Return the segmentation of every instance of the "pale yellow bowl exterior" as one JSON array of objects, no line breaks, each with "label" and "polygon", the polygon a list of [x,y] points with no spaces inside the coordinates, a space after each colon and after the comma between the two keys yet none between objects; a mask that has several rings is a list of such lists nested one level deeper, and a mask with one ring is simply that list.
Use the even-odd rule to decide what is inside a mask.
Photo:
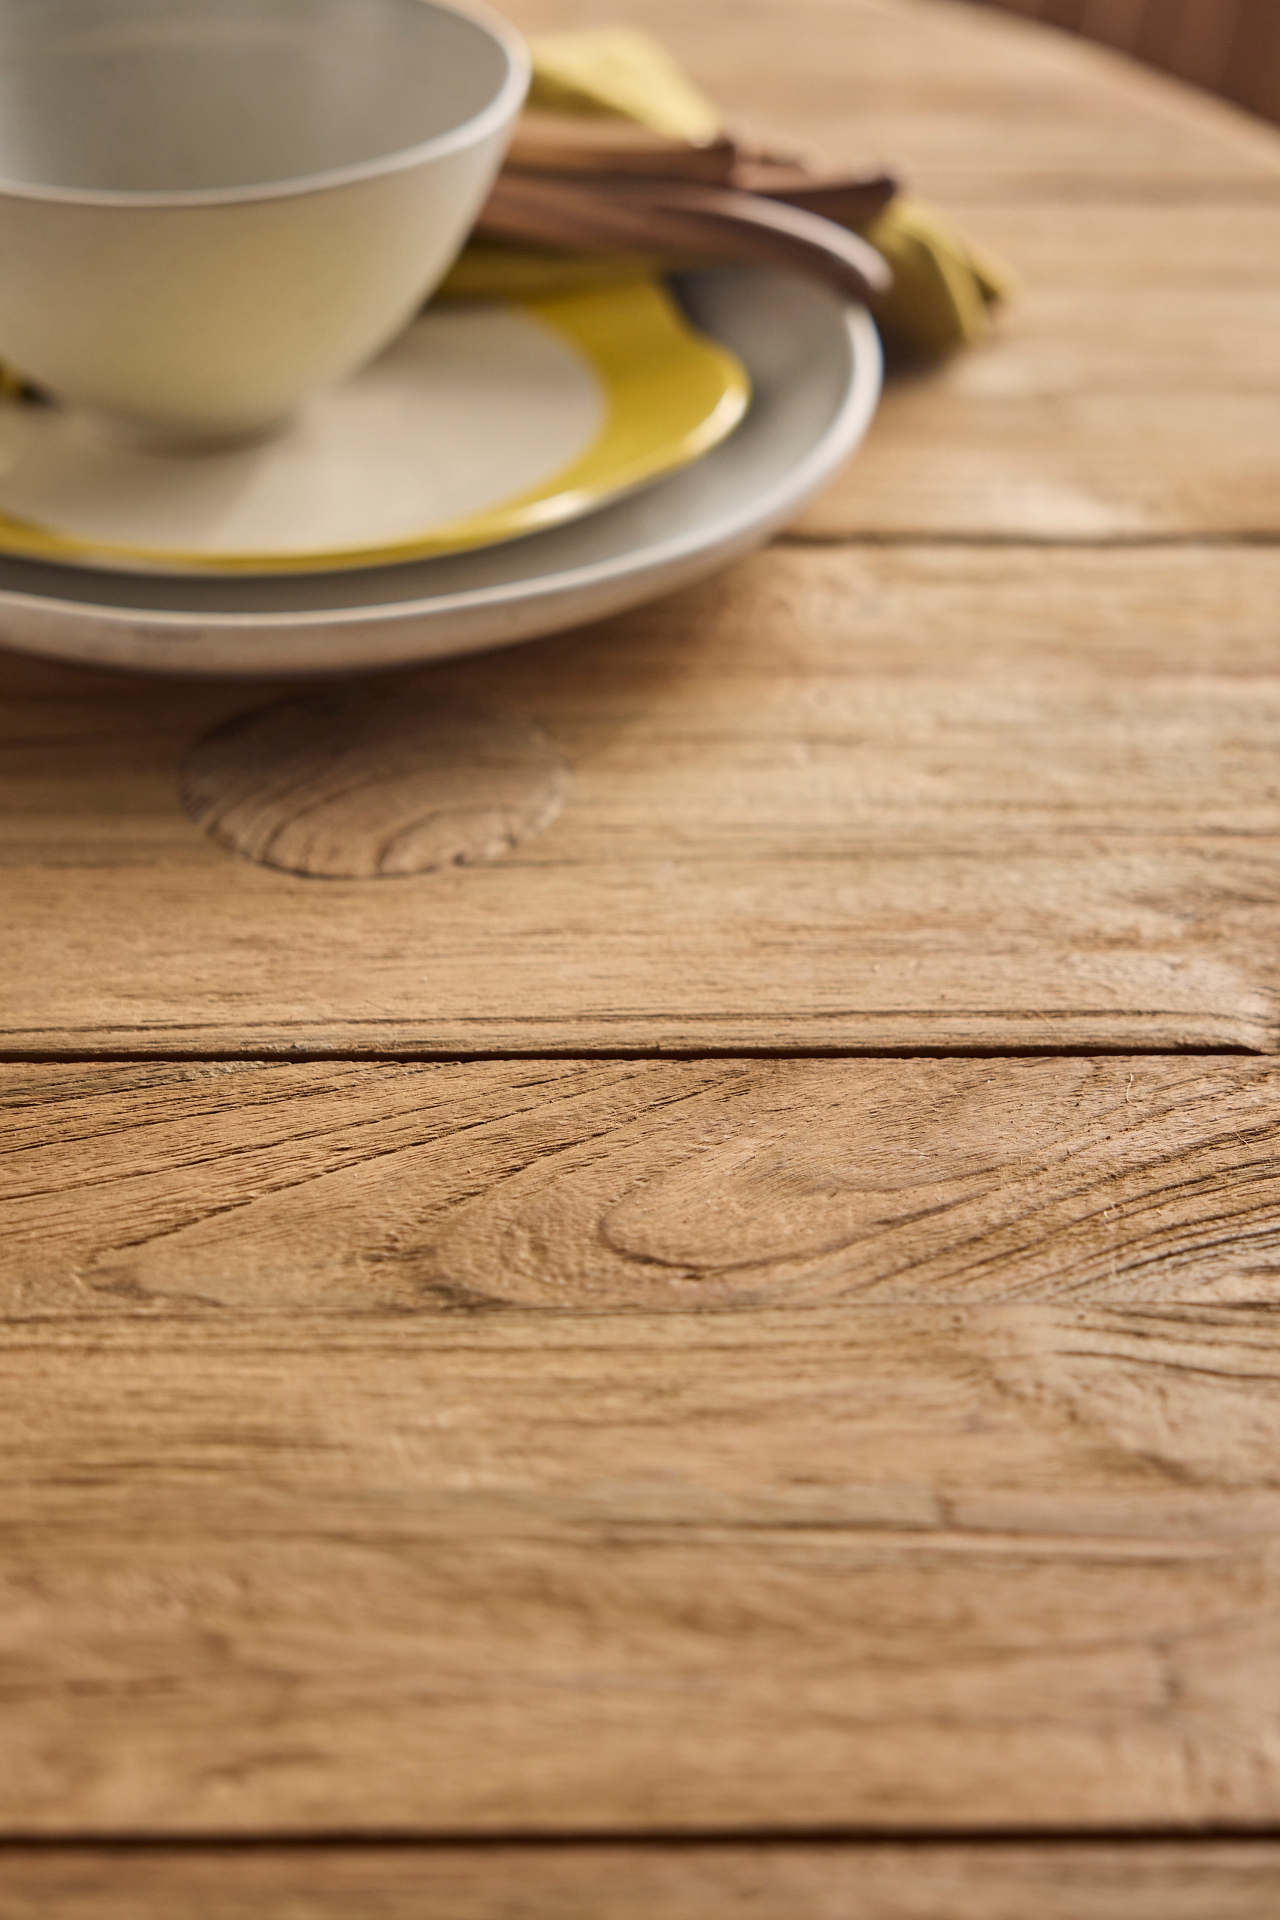
[{"label": "pale yellow bowl exterior", "polygon": [[451,265],[496,176],[527,86],[527,56],[517,37],[495,22],[490,29],[509,53],[507,86],[483,113],[420,150],[314,180],[211,195],[112,195],[0,185],[0,357],[58,398],[155,436],[191,441],[226,439],[271,428],[311,394],[346,377],[385,346],[409,320]]}]

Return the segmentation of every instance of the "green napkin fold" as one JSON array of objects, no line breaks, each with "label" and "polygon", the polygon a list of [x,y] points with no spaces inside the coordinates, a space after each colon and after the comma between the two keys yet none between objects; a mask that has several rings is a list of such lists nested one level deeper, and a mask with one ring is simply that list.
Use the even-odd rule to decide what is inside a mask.
[{"label": "green napkin fold", "polygon": [[[886,338],[918,355],[937,359],[981,337],[990,327],[991,310],[1015,290],[1017,277],[1003,263],[969,243],[936,214],[906,194],[898,194],[876,218],[854,229],[883,255],[894,273],[893,288],[873,302],[872,311]],[[718,107],[693,84],[661,44],[639,30],[620,28],[561,33],[534,38],[530,107],[559,113],[629,120],[665,137],[706,143],[727,131]],[[467,247],[436,297],[467,298],[549,294],[619,282],[645,272],[663,271],[660,258],[565,253],[476,241]]]}]

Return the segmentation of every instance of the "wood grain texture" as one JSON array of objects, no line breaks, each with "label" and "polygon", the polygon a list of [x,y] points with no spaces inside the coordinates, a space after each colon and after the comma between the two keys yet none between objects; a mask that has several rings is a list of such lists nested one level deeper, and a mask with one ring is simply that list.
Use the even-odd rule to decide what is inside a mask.
[{"label": "wood grain texture", "polygon": [[0,1307],[17,1320],[169,1312],[552,1309],[661,1312],[831,1302],[900,1306],[1089,1301],[1126,1306],[1264,1306],[1280,1283],[1280,1071],[1273,1062],[1208,1062],[1133,1060],[589,1063],[21,1066],[2,1069]]},{"label": "wood grain texture", "polygon": [[188,821],[178,801],[176,769],[192,738],[236,709],[261,704],[262,690],[184,687],[5,662],[0,834],[7,911],[0,929],[0,1048],[14,1053],[311,1050],[429,1054],[605,1050],[1272,1047],[1275,1040],[1277,849],[1274,737],[1280,694],[1274,620],[1280,553],[1215,551],[1042,553],[954,549],[778,550],[697,591],[588,631],[396,682],[420,698],[479,701],[546,733],[573,770],[572,802],[548,830],[498,862],[375,886],[281,875],[228,857]]},{"label": "wood grain texture", "polygon": [[[0,667],[0,1049],[20,1058],[0,1072],[0,1830],[10,1835],[452,1835],[1280,1827],[1280,1375],[1273,1328],[1280,1273],[1280,1086],[1275,1059],[1168,1058],[1168,1049],[1277,1047],[1275,298],[1280,141],[1226,108],[1029,22],[926,0],[516,0],[528,28],[630,19],[659,33],[723,101],[769,128],[823,139],[840,161],[889,160],[1027,270],[1028,291],[991,347],[891,395],[870,450],[785,547],[692,594],[584,633],[387,684],[427,715],[478,703],[545,737],[573,773],[568,806],[547,831],[489,864],[370,885],[237,861],[182,812],[178,775],[193,743],[263,701],[265,690],[121,681],[8,659]],[[633,1920],[724,1913],[832,1920],[1269,1920],[1278,1902],[1274,1846],[628,1847],[0,1852],[0,1916],[417,1920]],[[744,1050],[1117,1049],[1125,1058],[823,1060],[589,1057]]]},{"label": "wood grain texture", "polygon": [[745,1828],[1264,1825],[1280,1816],[1279,1373],[1272,1335],[1280,1240],[1280,1082],[1273,1062],[1130,1061],[18,1067],[5,1070],[6,1312],[0,1360],[5,1748],[0,1824],[7,1833],[681,1831]]},{"label": "wood grain texture", "polygon": [[903,1845],[888,1844],[479,1846],[221,1849],[8,1850],[0,1856],[0,1920],[192,1920],[522,1920],[799,1920],[1068,1920],[1272,1920],[1280,1894],[1280,1847],[1248,1841],[1169,1844]]},{"label": "wood grain texture", "polygon": [[939,368],[891,377],[868,442],[842,475],[796,523],[803,534],[828,538],[952,538],[1087,542],[1234,536],[1272,538],[1280,531],[1280,219],[1272,207],[1239,205],[1152,207],[1086,205],[1066,210],[988,204],[964,210],[964,226],[1017,265],[1024,283],[991,338]]},{"label": "wood grain texture", "polygon": [[189,746],[180,770],[180,792],[185,811],[221,845],[272,868],[313,877],[360,879],[396,877],[496,858],[548,826],[564,805],[567,779],[563,761],[542,732],[481,706],[421,698],[394,681],[314,692],[249,709],[213,727]]}]

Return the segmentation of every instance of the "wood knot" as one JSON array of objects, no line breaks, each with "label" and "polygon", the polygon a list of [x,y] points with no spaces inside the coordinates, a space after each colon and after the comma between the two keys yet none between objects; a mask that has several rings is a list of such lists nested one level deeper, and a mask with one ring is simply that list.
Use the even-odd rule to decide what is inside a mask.
[{"label": "wood knot", "polygon": [[553,742],[531,724],[392,682],[327,689],[239,714],[200,737],[187,752],[181,771],[181,800],[189,816],[233,852],[273,868],[314,877],[369,878],[417,874],[496,857],[548,826],[564,806],[568,772]]}]

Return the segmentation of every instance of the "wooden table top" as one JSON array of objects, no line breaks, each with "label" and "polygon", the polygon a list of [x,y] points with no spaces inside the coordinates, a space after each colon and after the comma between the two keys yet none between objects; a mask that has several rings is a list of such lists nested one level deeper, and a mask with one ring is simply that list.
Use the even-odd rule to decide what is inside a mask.
[{"label": "wooden table top", "polygon": [[[1280,1237],[1280,135],[1072,39],[942,0],[627,0],[723,101],[851,160],[887,160],[1026,277],[996,338],[940,370],[893,381],[865,452],[784,539],[702,588],[580,633],[347,691],[357,742],[334,772],[331,693],[126,679],[0,655],[0,1195],[3,1735],[0,1919],[715,1920],[1264,1920],[1280,1902]],[[378,743],[415,712],[455,783],[451,832],[511,844],[497,858],[398,879],[362,878],[386,843]],[[520,0],[526,28],[619,18],[608,0]],[[502,764],[501,805],[474,769]]]}]

